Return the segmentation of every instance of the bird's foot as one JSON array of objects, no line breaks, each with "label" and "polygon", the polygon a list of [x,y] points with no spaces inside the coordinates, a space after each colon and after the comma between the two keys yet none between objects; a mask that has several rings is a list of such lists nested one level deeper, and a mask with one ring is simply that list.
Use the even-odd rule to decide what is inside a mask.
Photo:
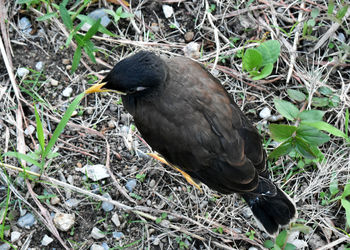
[{"label": "bird's foot", "polygon": [[153,153],[148,153],[148,155],[164,164],[165,164],[173,168],[182,174],[184,178],[185,178],[187,182],[196,187],[201,193],[202,191],[202,190],[199,184],[195,182],[192,178],[192,177],[182,170],[168,162],[162,157],[157,154]]}]

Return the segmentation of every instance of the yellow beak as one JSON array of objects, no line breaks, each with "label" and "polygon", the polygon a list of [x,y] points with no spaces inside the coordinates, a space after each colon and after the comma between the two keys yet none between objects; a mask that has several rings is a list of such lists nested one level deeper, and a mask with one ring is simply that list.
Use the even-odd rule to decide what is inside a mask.
[{"label": "yellow beak", "polygon": [[103,82],[101,83],[102,79],[101,81],[99,81],[95,84],[86,90],[85,93],[86,94],[101,92],[112,92],[123,95],[126,95],[126,93],[119,91],[108,89],[101,89],[103,86],[107,84],[107,82]]}]

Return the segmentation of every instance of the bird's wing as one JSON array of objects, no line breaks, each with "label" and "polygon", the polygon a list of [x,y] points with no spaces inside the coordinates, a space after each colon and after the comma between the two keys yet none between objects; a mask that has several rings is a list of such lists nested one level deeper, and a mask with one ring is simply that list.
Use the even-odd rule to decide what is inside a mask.
[{"label": "bird's wing", "polygon": [[153,149],[159,152],[170,162],[219,192],[226,193],[251,191],[257,186],[261,163],[264,157],[260,138],[258,134],[219,82],[198,64],[188,59],[174,59],[167,65],[170,67],[168,85],[158,98],[152,98],[148,103],[138,107],[138,113],[134,116],[136,124],[143,136]]}]

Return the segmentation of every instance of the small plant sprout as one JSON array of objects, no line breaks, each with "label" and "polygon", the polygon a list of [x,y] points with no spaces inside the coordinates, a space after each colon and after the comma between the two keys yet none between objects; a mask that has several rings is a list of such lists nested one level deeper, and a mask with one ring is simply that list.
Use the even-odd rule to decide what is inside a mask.
[{"label": "small plant sprout", "polygon": [[247,71],[253,80],[259,80],[269,76],[272,72],[274,64],[277,60],[280,54],[280,45],[278,41],[274,40],[269,40],[262,43],[256,48],[250,48],[245,51],[242,61],[243,70]]}]

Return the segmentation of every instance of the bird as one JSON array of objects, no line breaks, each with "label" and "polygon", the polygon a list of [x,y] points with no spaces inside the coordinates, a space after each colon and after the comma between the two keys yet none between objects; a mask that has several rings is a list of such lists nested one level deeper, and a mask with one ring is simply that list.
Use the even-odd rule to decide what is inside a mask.
[{"label": "bird", "polygon": [[120,93],[124,107],[133,117],[135,125],[145,141],[151,146],[153,150],[159,153],[164,162],[181,172],[190,183],[198,186],[198,182],[204,183],[210,188],[224,194],[238,193],[246,201],[259,225],[271,236],[276,235],[281,227],[293,221],[297,215],[297,210],[293,200],[271,180],[266,161],[266,153],[263,147],[262,138],[250,120],[245,116],[232,97],[215,77],[200,64],[192,59],[181,56],[168,57],[156,55],[154,52],[142,50],[118,62],[114,67],[102,80],[85,91],[87,94],[101,92],[113,92]]}]

